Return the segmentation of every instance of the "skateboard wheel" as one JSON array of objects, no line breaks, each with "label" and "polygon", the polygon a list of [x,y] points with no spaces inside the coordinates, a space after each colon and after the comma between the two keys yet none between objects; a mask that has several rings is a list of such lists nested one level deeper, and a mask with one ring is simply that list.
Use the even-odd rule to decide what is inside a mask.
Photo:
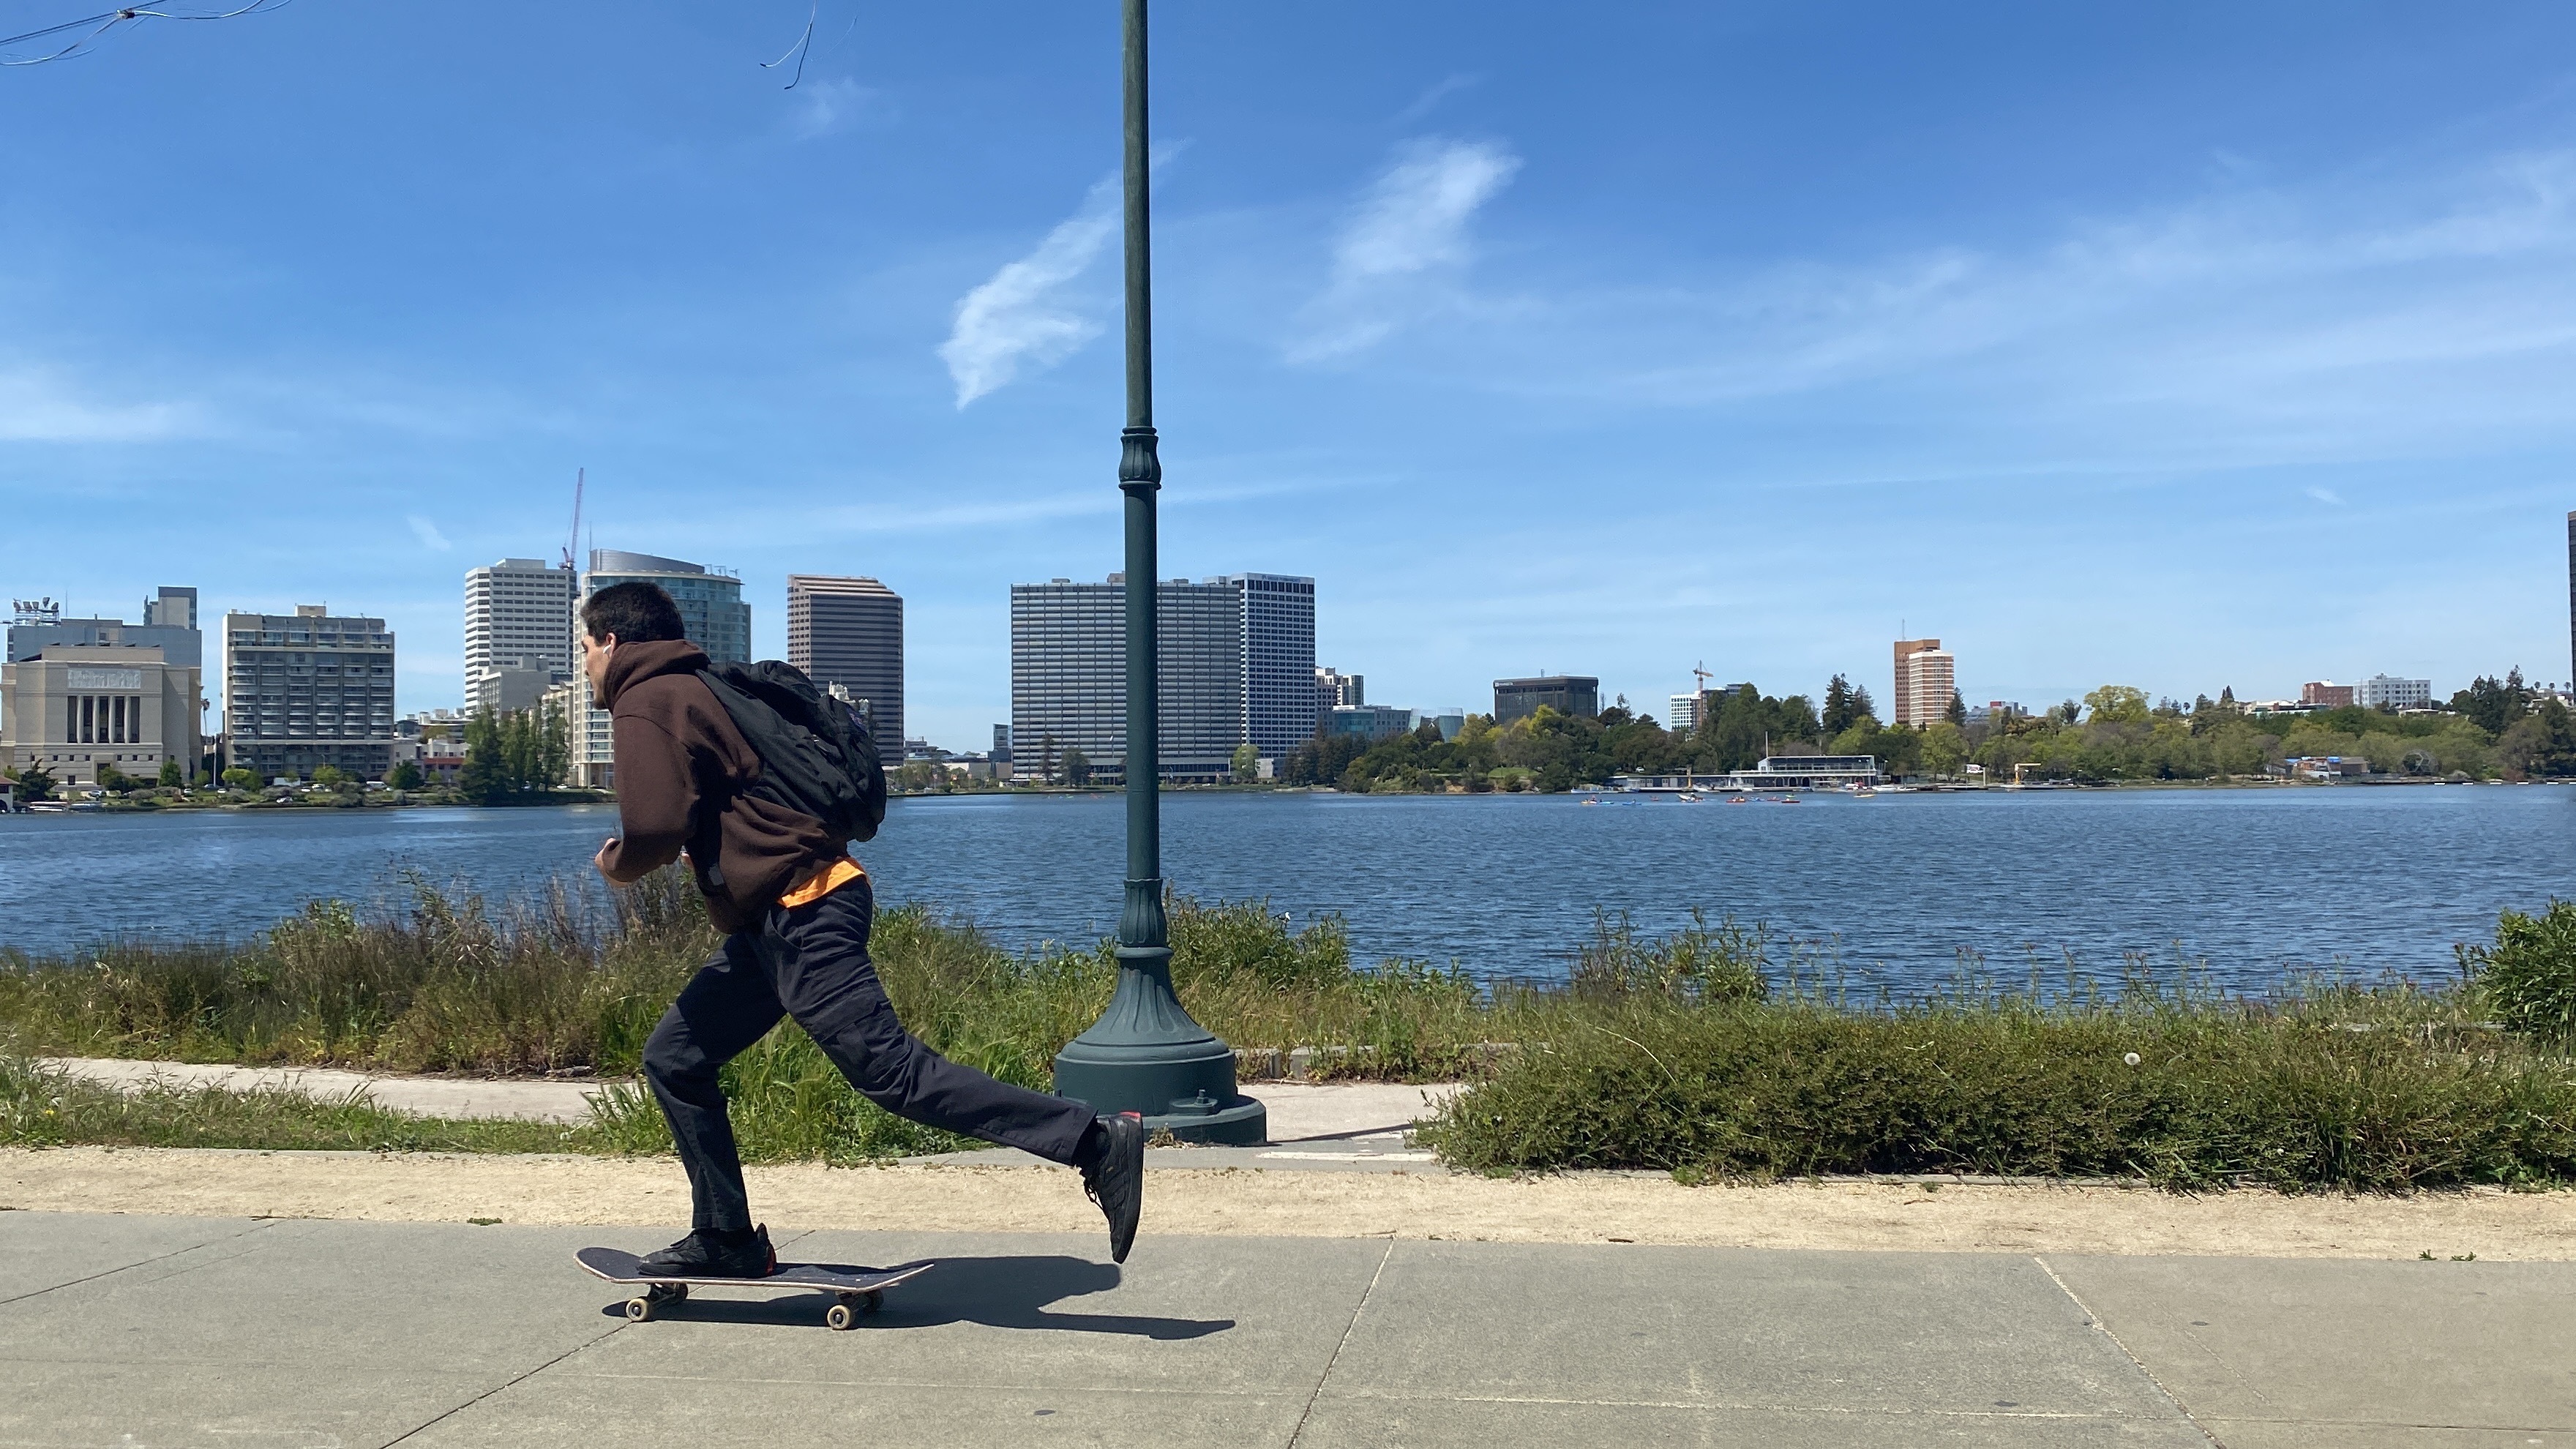
[{"label": "skateboard wheel", "polygon": [[687,1283],[673,1283],[656,1286],[651,1295],[657,1303],[674,1303],[686,1300],[689,1296],[690,1288]]},{"label": "skateboard wheel", "polygon": [[838,1302],[829,1308],[825,1316],[826,1325],[832,1330],[845,1331],[854,1327],[856,1316],[851,1305],[846,1302]]},{"label": "skateboard wheel", "polygon": [[637,1322],[649,1321],[653,1314],[654,1305],[652,1300],[645,1296],[638,1296],[628,1300],[625,1306],[626,1315],[630,1321]]}]

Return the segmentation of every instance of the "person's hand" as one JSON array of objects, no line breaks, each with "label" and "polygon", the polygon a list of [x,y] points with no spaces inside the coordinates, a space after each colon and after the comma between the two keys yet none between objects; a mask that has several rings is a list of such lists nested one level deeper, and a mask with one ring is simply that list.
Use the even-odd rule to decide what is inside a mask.
[{"label": "person's hand", "polygon": [[612,836],[607,839],[594,857],[594,865],[600,875],[612,884],[622,885],[628,883],[620,879],[610,865],[611,854],[617,849],[619,842],[617,837]]}]

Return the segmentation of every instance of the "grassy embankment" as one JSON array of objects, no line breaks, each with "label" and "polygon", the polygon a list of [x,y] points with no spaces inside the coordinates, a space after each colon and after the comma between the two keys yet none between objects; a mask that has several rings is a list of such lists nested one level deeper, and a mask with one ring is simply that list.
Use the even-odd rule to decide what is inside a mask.
[{"label": "grassy embankment", "polygon": [[[2136,1176],[2181,1189],[2243,1184],[2368,1190],[2576,1182],[2576,906],[2508,921],[2493,952],[2472,952],[2475,980],[2443,989],[2317,985],[2258,1001],[2145,978],[2052,996],[1967,987],[1920,1003],[1839,1002],[1762,935],[1727,923],[1648,940],[1611,926],[1587,946],[1567,987],[1491,989],[1416,963],[1356,967],[1337,921],[1294,930],[1256,905],[1178,904],[1173,912],[1176,984],[1192,1014],[1239,1048],[1319,1047],[1323,1074],[1403,1080],[1463,1077],[1478,1082],[1427,1134],[1450,1163],[1483,1171],[1648,1166],[1692,1181],[1854,1172]],[[0,1032],[18,1052],[343,1065],[407,1071],[627,1073],[665,1004],[714,939],[677,882],[662,877],[597,909],[564,897],[506,913],[423,889],[406,911],[372,921],[324,904],[246,947],[116,945],[55,961],[0,955]],[[32,1071],[0,1067],[0,1142],[654,1152],[668,1144],[649,1096],[611,1086],[594,1126],[444,1123],[276,1096],[170,1093],[123,1097]],[[883,914],[874,945],[890,991],[912,1028],[945,1052],[1004,1078],[1043,1087],[1053,1053],[1098,1013],[1114,978],[1106,948],[1013,953],[916,907]],[[747,1156],[849,1161],[958,1145],[878,1111],[849,1091],[802,1033],[787,1025],[728,1070]]]}]

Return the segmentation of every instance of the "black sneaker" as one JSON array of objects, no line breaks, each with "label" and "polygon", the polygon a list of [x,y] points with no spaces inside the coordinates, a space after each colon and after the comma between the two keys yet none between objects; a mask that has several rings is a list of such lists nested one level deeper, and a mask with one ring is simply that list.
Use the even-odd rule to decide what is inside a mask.
[{"label": "black sneaker", "polygon": [[679,1241],[639,1260],[638,1276],[761,1278],[776,1272],[776,1258],[764,1225],[748,1232],[728,1233],[710,1229],[696,1229]]},{"label": "black sneaker", "polygon": [[1113,1262],[1123,1263],[1132,1246],[1140,1218],[1143,1175],[1145,1132],[1140,1114],[1130,1112],[1099,1119],[1107,1138],[1099,1159],[1081,1170],[1087,1195],[1102,1209],[1109,1223]]}]

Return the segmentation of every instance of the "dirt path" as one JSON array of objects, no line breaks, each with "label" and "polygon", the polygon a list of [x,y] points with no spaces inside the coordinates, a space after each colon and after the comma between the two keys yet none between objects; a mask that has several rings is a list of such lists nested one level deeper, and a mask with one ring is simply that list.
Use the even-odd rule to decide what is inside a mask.
[{"label": "dirt path", "polygon": [[[2481,1260],[2576,1260],[2576,1193],[2443,1192],[2406,1198],[2285,1197],[2257,1191],[2188,1199],[2140,1188],[1835,1183],[1689,1189],[1660,1178],[1596,1175],[1500,1181],[1455,1174],[1158,1169],[1149,1178],[1145,1232],[1182,1235],[1375,1236],[1533,1242],[1632,1242],[1777,1248],[2394,1258],[2475,1254]],[[0,1150],[0,1207],[29,1210],[445,1221],[491,1218],[521,1224],[685,1224],[686,1183],[668,1159],[228,1152],[84,1148]],[[751,1169],[753,1197],[766,1221],[781,1227],[1091,1232],[1100,1224],[1069,1171],[1048,1168],[925,1166],[841,1169],[799,1165]]]}]

